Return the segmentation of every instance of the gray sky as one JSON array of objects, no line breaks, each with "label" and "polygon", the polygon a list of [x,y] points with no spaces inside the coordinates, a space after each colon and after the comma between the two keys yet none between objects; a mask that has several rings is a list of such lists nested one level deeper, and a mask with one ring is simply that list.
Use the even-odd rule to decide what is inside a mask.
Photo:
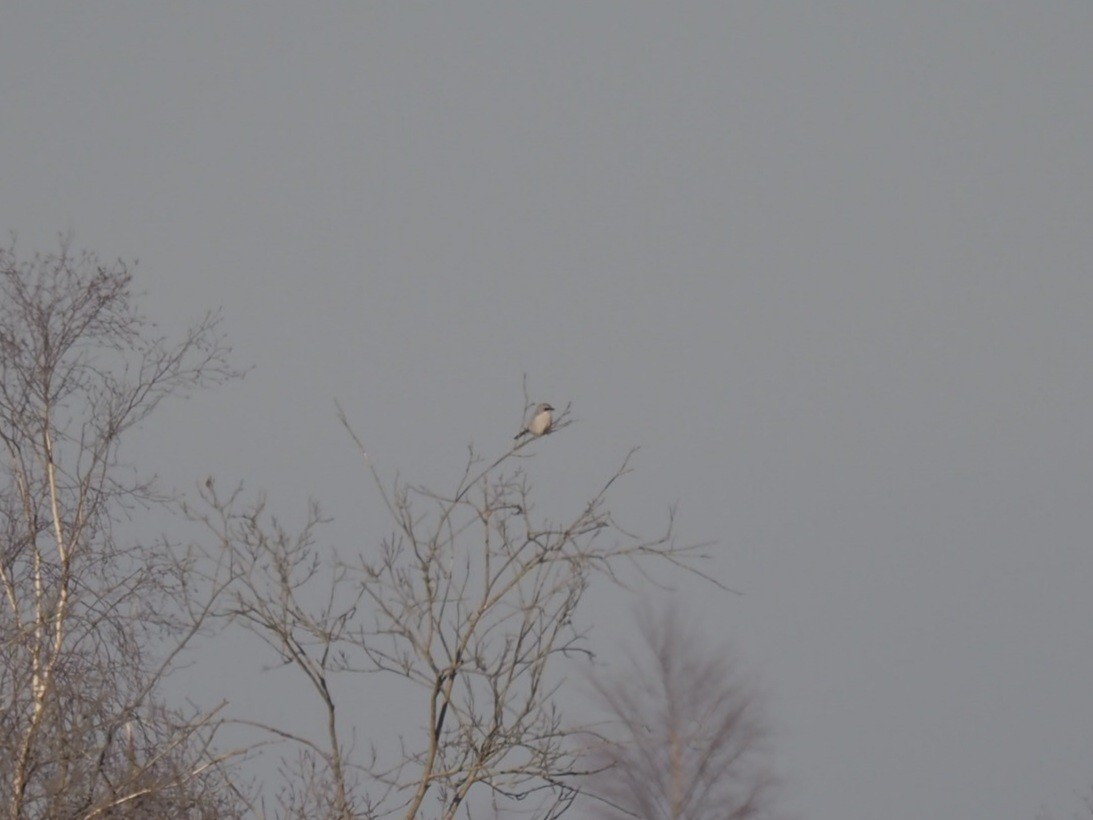
[{"label": "gray sky", "polygon": [[715,572],[744,597],[695,588],[712,635],[729,637],[768,687],[789,809],[814,820],[1031,819],[1041,804],[1066,817],[1093,778],[1093,432],[1093,4],[999,2],[388,4],[7,4],[0,18],[0,228],[17,231],[22,253],[52,248],[58,231],[105,257],[138,258],[149,311],[173,328],[207,307],[222,306],[240,361],[257,365],[246,382],[166,410],[146,432],[138,458],[181,486],[211,472],[267,488],[288,509],[314,493],[338,519],[335,532],[369,540],[384,530],[375,497],[334,418],[332,397],[341,399],[383,470],[441,486],[458,473],[468,441],[496,453],[518,428],[523,372],[539,399],[572,404],[581,423],[542,445],[535,469],[546,498],[562,510],[607,475],[631,444],[644,448],[617,505],[633,526],[655,528],[667,503],[679,500],[683,539],[717,540]]}]

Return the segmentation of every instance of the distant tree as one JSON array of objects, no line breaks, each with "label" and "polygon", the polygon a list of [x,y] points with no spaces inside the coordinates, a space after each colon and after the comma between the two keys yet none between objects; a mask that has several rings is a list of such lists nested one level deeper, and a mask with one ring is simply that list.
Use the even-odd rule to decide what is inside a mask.
[{"label": "distant tree", "polygon": [[[281,809],[286,816],[445,818],[500,812],[503,816],[558,817],[570,807],[584,770],[583,745],[587,727],[567,724],[557,697],[564,679],[556,662],[562,657],[588,651],[587,636],[580,628],[579,607],[596,578],[611,582],[629,565],[643,572],[661,566],[693,568],[694,550],[675,544],[670,528],[650,540],[630,535],[618,526],[607,507],[609,492],[630,469],[630,457],[566,520],[557,524],[538,515],[528,459],[539,438],[513,445],[494,459],[482,460],[472,449],[460,480],[446,493],[398,482],[388,487],[365,457],[394,528],[381,546],[336,553],[316,546],[315,529],[323,520],[315,506],[301,532],[285,531],[259,503],[250,506],[206,488],[204,512],[190,511],[208,526],[240,575],[225,614],[263,638],[281,661],[298,668],[326,714],[325,724],[317,735],[292,734],[274,725],[269,731],[298,741],[299,757],[289,761]],[[406,714],[401,749],[360,751],[350,739],[359,725],[336,703],[334,680],[355,674],[385,676],[417,691],[418,708]],[[565,410],[554,421],[554,434],[570,424]],[[360,444],[343,413],[346,430]]]},{"label": "distant tree", "polygon": [[160,697],[161,685],[179,652],[202,627],[218,584],[195,575],[190,557],[166,543],[123,543],[115,529],[134,509],[163,502],[154,485],[124,465],[118,454],[125,435],[166,399],[232,377],[214,317],[206,317],[174,345],[158,337],[133,306],[130,271],[121,262],[105,265],[91,255],[72,256],[63,245],[60,252],[20,262],[13,248],[0,251],[0,543],[0,804],[8,818],[178,817],[195,818],[234,817],[244,803],[225,778],[222,761],[211,748],[215,714],[171,708]]},{"label": "distant tree", "polygon": [[637,818],[644,820],[738,820],[768,816],[774,782],[767,745],[768,733],[755,690],[736,672],[725,649],[704,645],[698,632],[685,626],[675,608],[657,614],[643,609],[638,617],[641,645],[621,671],[594,679],[594,691],[608,718],[590,754],[590,768],[595,771],[582,788],[587,796],[581,805],[589,815],[606,820]]},{"label": "distant tree", "polygon": [[[1093,790],[1091,790],[1081,797],[1081,801],[1083,808],[1075,812],[1070,816],[1075,820],[1086,820],[1093,817]],[[1042,809],[1037,813],[1036,820],[1052,820],[1053,815],[1045,809]]]}]

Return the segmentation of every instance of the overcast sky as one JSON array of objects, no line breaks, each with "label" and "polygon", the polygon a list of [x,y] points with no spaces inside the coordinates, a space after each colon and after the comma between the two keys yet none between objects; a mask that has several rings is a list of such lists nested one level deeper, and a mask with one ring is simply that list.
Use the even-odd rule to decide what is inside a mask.
[{"label": "overcast sky", "polygon": [[[536,399],[572,405],[580,424],[537,444],[536,481],[559,510],[606,477],[632,444],[643,449],[617,500],[625,521],[652,530],[677,500],[684,540],[716,540],[714,572],[744,596],[687,587],[713,637],[728,637],[767,689],[788,809],[812,820],[1032,820],[1041,805],[1067,819],[1093,775],[1093,3],[990,2],[107,4],[8,3],[0,14],[0,228],[17,232],[21,254],[54,248],[58,231],[107,258],[137,259],[148,312],[175,329],[207,307],[221,307],[240,362],[256,366],[245,382],[165,410],[145,432],[136,459],[183,488],[210,473],[265,488],[288,510],[315,494],[339,520],[334,532],[382,533],[377,501],[334,416],[333,397],[342,401],[381,469],[442,487],[458,474],[468,441],[493,454],[519,427],[524,372]],[[616,597],[589,598],[592,615],[625,622]]]}]

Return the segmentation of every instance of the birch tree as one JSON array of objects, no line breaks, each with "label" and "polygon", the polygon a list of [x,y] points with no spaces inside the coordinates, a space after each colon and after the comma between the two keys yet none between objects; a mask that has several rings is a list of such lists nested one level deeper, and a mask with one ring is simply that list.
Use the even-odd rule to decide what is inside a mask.
[{"label": "birch tree", "polygon": [[131,512],[164,502],[154,485],[124,463],[120,449],[127,433],[166,400],[233,377],[215,318],[207,315],[174,344],[160,337],[134,306],[131,271],[122,263],[103,264],[91,254],[73,255],[64,245],[58,253],[20,261],[13,247],[0,252],[0,445],[5,460],[0,477],[0,801],[8,818],[179,817],[232,817],[241,805],[210,745],[216,715],[170,708],[160,696],[161,684],[181,650],[201,628],[219,588],[194,574],[191,558],[168,543],[128,543],[115,533]]}]

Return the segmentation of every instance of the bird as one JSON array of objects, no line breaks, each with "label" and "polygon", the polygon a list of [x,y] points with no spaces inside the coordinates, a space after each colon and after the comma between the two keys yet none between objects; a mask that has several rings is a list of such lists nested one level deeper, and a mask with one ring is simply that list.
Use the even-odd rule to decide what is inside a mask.
[{"label": "bird", "polygon": [[526,435],[541,436],[550,431],[553,422],[552,411],[555,409],[548,403],[539,403],[536,408],[528,425],[515,436],[514,440]]}]

